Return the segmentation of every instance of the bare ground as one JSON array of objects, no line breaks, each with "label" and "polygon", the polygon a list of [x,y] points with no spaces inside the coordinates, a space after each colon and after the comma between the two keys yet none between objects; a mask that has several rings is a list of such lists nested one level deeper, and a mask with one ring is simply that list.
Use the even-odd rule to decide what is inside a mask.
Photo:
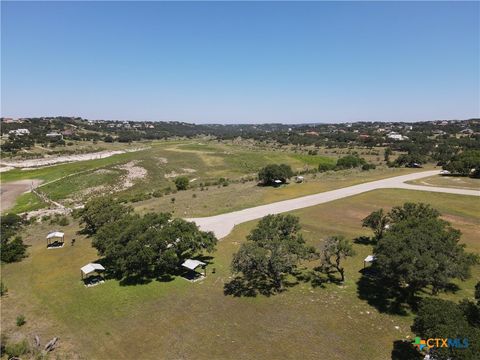
[{"label": "bare ground", "polygon": [[7,210],[15,205],[16,198],[23,193],[28,191],[42,183],[42,180],[32,179],[34,180],[21,180],[13,182],[1,184],[0,187],[0,196],[1,212]]}]

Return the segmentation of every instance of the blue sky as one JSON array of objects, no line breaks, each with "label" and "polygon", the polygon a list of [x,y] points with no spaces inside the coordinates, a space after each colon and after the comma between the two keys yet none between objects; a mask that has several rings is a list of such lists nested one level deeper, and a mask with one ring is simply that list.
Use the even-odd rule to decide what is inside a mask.
[{"label": "blue sky", "polygon": [[2,2],[1,87],[2,116],[77,115],[92,119],[171,120],[201,123],[318,122],[371,121],[411,121],[478,117],[480,112],[480,3],[474,2],[208,2]]}]

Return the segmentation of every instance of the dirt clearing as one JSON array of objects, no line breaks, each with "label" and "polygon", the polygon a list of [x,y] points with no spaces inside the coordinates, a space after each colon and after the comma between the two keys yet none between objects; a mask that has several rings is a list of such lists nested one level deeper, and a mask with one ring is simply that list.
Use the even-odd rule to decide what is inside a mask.
[{"label": "dirt clearing", "polygon": [[1,184],[0,187],[0,207],[2,212],[14,206],[15,202],[18,196],[26,192],[31,190],[32,187],[35,187],[42,183],[42,180],[32,179],[34,180],[21,180],[13,182]]}]

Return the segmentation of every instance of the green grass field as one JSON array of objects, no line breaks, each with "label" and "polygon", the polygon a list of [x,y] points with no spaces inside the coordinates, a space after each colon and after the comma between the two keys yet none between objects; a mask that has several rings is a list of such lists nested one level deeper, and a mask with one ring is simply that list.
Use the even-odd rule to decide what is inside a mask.
[{"label": "green grass field", "polygon": [[[123,148],[149,147],[146,150],[116,155],[107,158],[84,161],[28,170],[12,170],[1,174],[1,182],[5,183],[18,180],[31,179],[43,180],[40,190],[52,199],[68,205],[86,200],[91,193],[103,186],[103,190],[121,189],[127,172],[121,171],[117,167],[133,162],[146,170],[146,176],[134,180],[133,186],[120,191],[119,195],[128,198],[139,198],[155,191],[163,191],[168,188],[175,189],[173,181],[176,176],[186,175],[193,181],[192,185],[208,182],[213,182],[223,177],[235,181],[254,178],[261,167],[273,163],[287,163],[296,171],[317,168],[320,163],[333,164],[337,154],[319,155],[305,155],[292,148],[282,149],[267,148],[259,145],[196,139],[197,140],[158,141],[131,145],[124,144]],[[250,188],[251,196],[245,199],[245,187],[234,185],[228,189],[232,194],[227,199],[212,192],[211,186],[208,193],[216,199],[206,203],[208,211],[203,208],[192,212],[187,207],[174,209],[189,214],[198,214],[200,210],[205,213],[217,213],[254,205],[313,193],[329,189],[337,182],[337,187],[413,171],[408,169],[379,169],[366,173],[354,172],[351,179],[349,174],[344,172],[330,176],[323,184],[324,174],[300,187],[290,186],[279,191],[254,187]],[[25,194],[18,197],[18,202],[12,211],[19,212],[37,209],[44,204],[33,200],[31,194]],[[158,200],[152,198],[153,208],[164,207],[169,200]],[[186,195],[181,194],[177,197],[182,200]],[[109,174],[98,172],[105,169]],[[348,151],[342,150],[342,156]]]},{"label": "green grass field", "polygon": [[[45,224],[34,225],[26,230],[24,237],[30,245],[28,258],[19,263],[1,266],[3,279],[9,289],[8,295],[2,298],[2,330],[14,338],[38,333],[42,339],[59,336],[61,345],[57,353],[78,354],[85,359],[300,359],[356,359],[381,360],[390,358],[393,341],[411,336],[410,327],[412,316],[397,316],[380,313],[366,302],[358,298],[356,282],[365,256],[371,253],[371,246],[354,244],[357,255],[346,262],[346,282],[344,286],[329,284],[324,288],[314,287],[309,282],[302,282],[282,293],[271,297],[239,298],[223,295],[223,284],[230,279],[229,265],[233,254],[255,223],[251,222],[237,227],[234,232],[220,242],[209,267],[209,274],[204,281],[192,284],[179,277],[170,282],[156,282],[134,286],[120,286],[118,282],[111,280],[94,288],[85,288],[80,281],[80,267],[98,258],[89,240],[76,234],[77,223],[65,227],[67,244],[63,249],[46,250],[44,237],[51,227]],[[388,208],[406,201],[421,201],[429,203],[442,212],[445,218],[462,231],[462,240],[470,251],[480,252],[478,240],[480,213],[480,202],[472,197],[402,190],[379,190],[293,212],[300,217],[304,235],[310,245],[320,246],[325,236],[341,233],[351,239],[361,235],[369,235],[369,231],[361,227],[361,219],[370,212],[380,207]],[[458,300],[465,297],[473,298],[473,285],[480,275],[480,266],[474,269],[473,278],[464,283],[459,283],[460,289],[457,294],[441,295]],[[26,316],[27,323],[21,328],[15,327],[15,318],[20,312]],[[75,246],[70,246],[68,242],[74,236],[77,240]],[[305,263],[304,267],[311,267],[316,263]],[[217,273],[210,274],[214,266]]]},{"label": "green grass field", "polygon": [[463,189],[480,190],[480,179],[471,178],[467,177],[445,176],[438,175],[426,178],[416,180],[408,183],[419,185],[429,186],[446,187],[458,188]]}]

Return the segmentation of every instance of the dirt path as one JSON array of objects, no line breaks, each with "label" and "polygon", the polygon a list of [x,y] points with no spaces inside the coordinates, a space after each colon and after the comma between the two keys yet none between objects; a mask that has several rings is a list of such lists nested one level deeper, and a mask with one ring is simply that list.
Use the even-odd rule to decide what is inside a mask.
[{"label": "dirt path", "polygon": [[2,172],[8,171],[14,168],[20,168],[25,169],[36,168],[53,165],[61,163],[83,161],[88,160],[101,159],[109,157],[115,155],[139,151],[147,149],[148,148],[136,148],[134,149],[117,150],[107,151],[103,151],[92,153],[73,155],[61,156],[45,158],[27,160],[19,161],[0,161],[0,164],[4,166]]},{"label": "dirt path", "polygon": [[406,184],[405,182],[439,174],[439,170],[433,170],[394,177],[347,187],[339,189],[301,197],[246,209],[229,213],[208,217],[186,219],[196,223],[203,231],[213,231],[218,238],[220,239],[226,236],[233,230],[234,226],[242,223],[261,218],[269,214],[277,214],[291,211],[324,203],[378,189],[393,188],[438,192],[465,195],[480,196],[480,191],[461,189],[425,186]]},{"label": "dirt path", "polygon": [[13,182],[6,183],[0,185],[0,204],[1,212],[9,209],[14,206],[16,200],[18,196],[24,193],[29,191],[37,186],[42,183],[42,180],[38,180],[34,179],[32,180],[21,180]]}]

